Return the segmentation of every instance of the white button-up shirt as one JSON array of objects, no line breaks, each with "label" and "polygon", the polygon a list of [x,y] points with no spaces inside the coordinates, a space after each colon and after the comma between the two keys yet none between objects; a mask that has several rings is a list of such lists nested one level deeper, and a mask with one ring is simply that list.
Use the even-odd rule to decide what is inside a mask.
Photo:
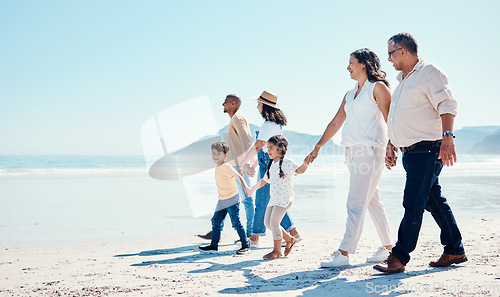
[{"label": "white button-up shirt", "polygon": [[440,115],[448,113],[456,116],[457,110],[457,103],[448,87],[448,80],[444,72],[435,65],[424,61],[420,59],[411,72],[410,71],[403,80],[401,72],[397,77],[399,84],[393,92],[390,109],[388,117],[388,132],[389,138],[392,144],[397,147],[407,147],[421,141],[426,140],[430,141],[442,139],[442,124]]}]

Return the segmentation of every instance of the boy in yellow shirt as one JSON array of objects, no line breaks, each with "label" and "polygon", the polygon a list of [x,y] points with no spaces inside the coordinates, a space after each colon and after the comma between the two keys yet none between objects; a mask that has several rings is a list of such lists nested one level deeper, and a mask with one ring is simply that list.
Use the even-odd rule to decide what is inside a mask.
[{"label": "boy in yellow shirt", "polygon": [[240,238],[242,246],[236,253],[240,255],[250,253],[249,243],[244,229],[241,223],[239,215],[239,196],[236,181],[237,177],[247,191],[248,187],[243,178],[230,164],[225,162],[229,148],[227,144],[223,142],[216,142],[211,145],[212,153],[212,159],[218,165],[215,169],[215,177],[219,199],[212,220],[212,233],[211,244],[206,246],[200,246],[199,249],[202,252],[214,253],[218,251],[218,244],[220,239],[221,229],[221,225],[227,214],[229,214],[233,228],[236,230]]}]

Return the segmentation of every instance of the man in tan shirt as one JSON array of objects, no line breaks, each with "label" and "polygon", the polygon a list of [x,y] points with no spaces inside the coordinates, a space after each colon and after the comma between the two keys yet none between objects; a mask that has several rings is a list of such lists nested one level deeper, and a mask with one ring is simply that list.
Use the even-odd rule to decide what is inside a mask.
[{"label": "man in tan shirt", "polygon": [[253,142],[249,125],[246,117],[239,109],[241,105],[241,99],[236,95],[228,95],[223,103],[224,113],[226,113],[230,116],[230,120],[227,132],[226,141],[230,149],[227,159],[231,165],[238,167],[240,162],[243,158],[248,149],[252,146]]},{"label": "man in tan shirt", "polygon": [[[230,120],[227,132],[226,141],[229,147],[227,161],[237,169],[245,154],[252,145],[253,141],[249,124],[247,118],[239,109],[241,105],[241,100],[238,95],[232,94],[228,95],[223,103],[224,113],[226,113],[230,116]],[[254,204],[252,196],[247,197],[241,184],[238,181],[238,188],[240,199],[245,207],[246,219],[246,234],[249,235],[253,232]],[[246,170],[250,170],[250,166],[245,166],[245,171],[243,175],[246,183],[251,184]]]},{"label": "man in tan shirt", "polygon": [[433,267],[443,267],[467,261],[462,242],[462,237],[451,209],[442,193],[438,178],[443,166],[452,166],[457,159],[454,147],[453,124],[457,109],[457,104],[448,86],[448,80],[443,71],[433,64],[418,58],[416,39],[408,33],[399,33],[390,38],[388,44],[388,58],[396,70],[401,71],[398,77],[399,84],[393,93],[388,119],[388,127],[389,141],[386,152],[386,165],[389,169],[396,165],[397,148],[403,152],[403,166],[406,172],[406,181],[403,199],[404,215],[399,227],[398,240],[387,260],[373,267],[377,270],[387,273],[403,272],[406,264],[410,261],[410,254],[416,247],[424,210],[429,211],[441,230],[440,240],[445,249],[442,255],[437,261],[432,261],[429,265]]},{"label": "man in tan shirt", "polygon": [[[227,156],[227,162],[237,169],[245,154],[252,145],[253,141],[249,124],[247,118],[239,109],[241,105],[241,100],[238,95],[231,94],[226,96],[225,100],[222,105],[224,108],[223,112],[228,114],[230,117],[226,138],[226,142],[229,146],[229,150]],[[245,208],[246,218],[246,234],[248,235],[252,234],[254,213],[255,212],[253,198],[246,196],[245,192],[241,184],[237,182],[239,196]],[[245,171],[243,175],[246,183],[250,184],[249,176],[248,176],[247,172],[253,169],[249,166],[245,166]],[[205,235],[197,235],[200,237],[206,239],[211,239],[211,231]],[[250,175],[253,176],[254,172],[250,172]]]}]

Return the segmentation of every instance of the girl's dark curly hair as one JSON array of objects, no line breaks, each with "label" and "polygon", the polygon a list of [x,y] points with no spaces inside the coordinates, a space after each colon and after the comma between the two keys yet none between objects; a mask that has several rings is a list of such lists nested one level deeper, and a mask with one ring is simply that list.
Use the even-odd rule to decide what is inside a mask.
[{"label": "girl's dark curly hair", "polygon": [[287,122],[287,120],[283,112],[280,110],[265,104],[262,104],[262,116],[266,121],[270,121],[282,126],[286,126]]},{"label": "girl's dark curly hair", "polygon": [[[267,141],[273,144],[279,149],[281,150],[281,156],[279,164],[279,174],[280,178],[284,178],[285,176],[284,172],[282,170],[282,164],[286,153],[288,148],[288,142],[286,138],[284,136],[280,135],[276,135],[271,137],[271,138]],[[271,166],[273,162],[271,159],[268,165],[266,174],[269,179],[270,175],[269,171]]]},{"label": "girl's dark curly hair", "polygon": [[371,83],[379,81],[383,82],[389,88],[389,83],[386,79],[386,73],[380,69],[381,65],[380,61],[377,55],[371,50],[367,48],[359,49],[350,54],[355,57],[359,62],[365,65],[367,71],[368,79]]}]

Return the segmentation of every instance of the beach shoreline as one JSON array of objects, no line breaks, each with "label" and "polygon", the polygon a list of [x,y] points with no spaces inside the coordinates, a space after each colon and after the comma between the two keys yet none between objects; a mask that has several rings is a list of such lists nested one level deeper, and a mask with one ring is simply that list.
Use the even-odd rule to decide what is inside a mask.
[{"label": "beach shoreline", "polygon": [[269,237],[262,237],[261,247],[248,255],[236,256],[234,251],[238,248],[231,242],[237,236],[233,229],[228,228],[224,231],[219,253],[214,255],[199,254],[197,247],[208,242],[194,236],[189,232],[170,236],[85,240],[25,242],[0,242],[2,281],[0,296],[212,296],[328,296],[339,294],[346,296],[368,296],[377,295],[400,296],[498,296],[500,285],[498,274],[500,240],[496,233],[499,220],[473,219],[459,222],[464,236],[464,245],[469,261],[446,268],[432,268],[427,265],[429,261],[437,259],[442,251],[439,242],[439,230],[433,221],[427,217],[423,225],[419,243],[405,272],[393,275],[382,275],[364,261],[380,244],[372,224],[366,224],[357,254],[351,255],[351,266],[334,269],[321,269],[318,262],[334,250],[342,236],[342,228],[301,229],[304,241],[297,245],[288,257],[271,261],[262,260],[262,256],[272,248]]}]

